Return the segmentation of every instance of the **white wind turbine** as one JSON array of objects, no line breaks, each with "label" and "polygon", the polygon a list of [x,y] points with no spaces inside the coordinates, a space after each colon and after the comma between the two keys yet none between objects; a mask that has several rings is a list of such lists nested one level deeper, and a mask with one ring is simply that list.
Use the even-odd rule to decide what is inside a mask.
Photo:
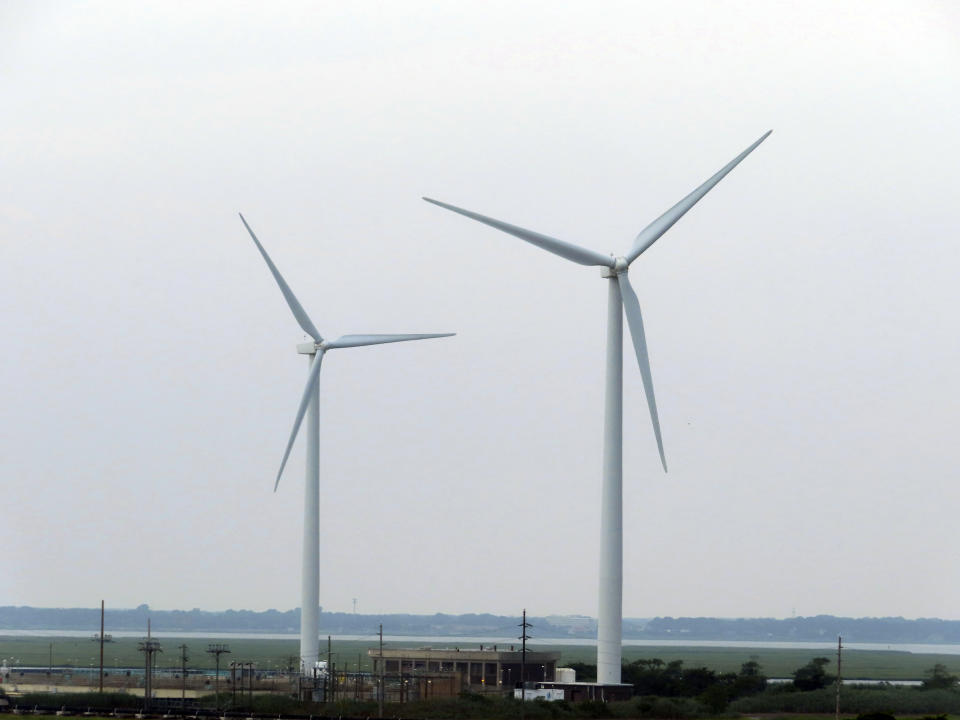
[{"label": "white wind turbine", "polygon": [[641,231],[626,256],[609,256],[551,237],[425,197],[426,201],[486,224],[581,265],[602,267],[601,276],[608,279],[608,311],[602,495],[601,502],[601,538],[600,547],[597,670],[597,683],[619,683],[621,678],[622,622],[622,369],[623,347],[622,316],[625,311],[640,371],[661,461],[666,472],[666,465],[639,300],[628,278],[628,267],[769,135],[770,130],[701,185]]},{"label": "white wind turbine", "polygon": [[298,344],[296,352],[309,356],[310,370],[291,434],[275,482],[275,492],[304,416],[307,415],[306,477],[304,503],[300,653],[302,671],[309,674],[318,658],[319,645],[319,377],[323,355],[328,350],[450,336],[454,333],[426,334],[353,335],[345,335],[335,340],[325,340],[317,330],[241,213],[240,218],[267,264],[298,324],[312,338],[312,342]]}]

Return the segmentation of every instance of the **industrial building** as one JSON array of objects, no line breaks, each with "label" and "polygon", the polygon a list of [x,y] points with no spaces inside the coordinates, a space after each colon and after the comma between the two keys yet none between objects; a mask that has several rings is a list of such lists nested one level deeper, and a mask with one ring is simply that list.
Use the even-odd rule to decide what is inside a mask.
[{"label": "industrial building", "polygon": [[372,649],[368,651],[376,675],[396,676],[400,675],[411,676],[454,673],[460,676],[460,687],[478,692],[491,691],[509,691],[525,679],[528,683],[549,682],[556,680],[556,668],[560,655],[556,652],[527,651],[524,664],[522,650],[512,646],[507,649],[481,645],[478,649],[458,648],[408,648]]}]

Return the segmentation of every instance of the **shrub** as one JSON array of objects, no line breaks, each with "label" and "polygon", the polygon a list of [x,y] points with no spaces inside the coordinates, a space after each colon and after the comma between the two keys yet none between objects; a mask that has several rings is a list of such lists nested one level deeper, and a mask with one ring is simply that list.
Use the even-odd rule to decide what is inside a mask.
[{"label": "shrub", "polygon": [[576,707],[577,712],[581,717],[594,718],[605,718],[612,717],[613,714],[608,704],[597,700],[589,700],[578,703]]},{"label": "shrub", "polygon": [[960,679],[958,676],[951,674],[943,664],[937,663],[934,667],[926,671],[928,677],[923,681],[922,686],[925,689],[949,689],[955,687]]},{"label": "shrub", "polygon": [[653,697],[642,699],[637,705],[641,715],[650,717],[661,718],[669,720],[685,720],[699,718],[709,714],[708,709],[694,699],[680,697],[672,698]]},{"label": "shrub", "polygon": [[[849,714],[878,713],[919,715],[927,713],[960,714],[960,693],[949,690],[922,690],[918,688],[897,686],[862,686],[858,687],[844,687],[841,694],[840,712]],[[759,694],[738,699],[730,703],[729,710],[746,714],[779,712],[832,714],[835,708],[836,694],[833,688],[804,692],[786,692],[772,688]]]},{"label": "shrub", "polygon": [[52,706],[87,707],[101,709],[126,708],[140,708],[143,704],[142,698],[126,693],[119,692],[109,693],[63,693],[36,692],[24,694],[10,703],[22,706]]}]

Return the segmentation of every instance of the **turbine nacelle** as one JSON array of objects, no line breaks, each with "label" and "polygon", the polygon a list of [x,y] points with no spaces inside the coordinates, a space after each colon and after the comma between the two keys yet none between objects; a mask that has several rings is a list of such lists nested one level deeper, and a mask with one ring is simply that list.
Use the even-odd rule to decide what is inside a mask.
[{"label": "turbine nacelle", "polygon": [[614,257],[612,255],[613,263],[611,267],[601,267],[600,273],[602,278],[614,278],[621,274],[626,273],[629,268],[629,261],[624,257]]}]

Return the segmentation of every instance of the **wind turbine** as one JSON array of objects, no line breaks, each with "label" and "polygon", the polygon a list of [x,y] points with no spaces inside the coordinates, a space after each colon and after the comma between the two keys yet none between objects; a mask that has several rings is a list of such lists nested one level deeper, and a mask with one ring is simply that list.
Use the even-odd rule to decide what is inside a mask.
[{"label": "wind turbine", "polygon": [[625,310],[662,465],[667,470],[640,305],[628,276],[628,267],[768,136],[773,131],[769,131],[720,170],[641,231],[627,255],[614,257],[426,197],[426,201],[486,224],[581,265],[601,267],[601,277],[608,279],[608,310],[602,494],[601,503],[601,535],[599,569],[597,680],[599,684],[615,684],[621,681],[622,621],[622,378],[623,342],[622,317]]},{"label": "wind turbine", "polygon": [[335,340],[325,340],[318,331],[241,213],[241,219],[267,265],[300,327],[311,337],[313,341],[297,345],[297,352],[309,356],[309,371],[307,381],[274,486],[275,493],[303,418],[307,416],[306,480],[305,484],[302,561],[302,590],[300,647],[301,671],[309,674],[318,658],[319,648],[319,377],[323,355],[329,350],[451,336],[454,333],[423,334],[345,335]]}]

